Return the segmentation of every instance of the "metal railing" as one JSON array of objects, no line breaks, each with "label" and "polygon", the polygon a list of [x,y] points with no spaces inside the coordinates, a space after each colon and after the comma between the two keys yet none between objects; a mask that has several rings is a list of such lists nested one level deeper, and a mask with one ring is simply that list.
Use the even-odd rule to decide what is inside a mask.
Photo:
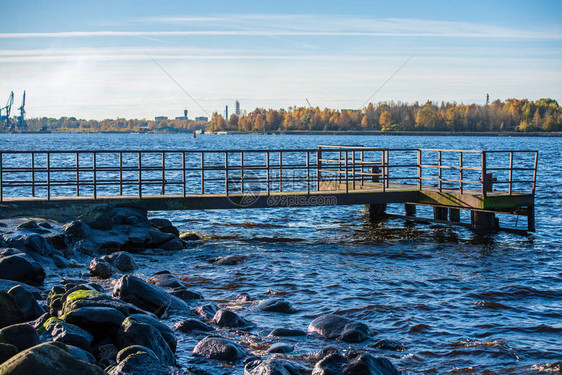
[{"label": "metal railing", "polygon": [[497,151],[446,150],[434,149],[393,149],[356,146],[320,146],[315,149],[240,150],[191,150],[149,151],[142,150],[18,151],[0,151],[0,202],[9,198],[56,198],[87,197],[94,198],[112,196],[126,197],[207,195],[212,194],[263,193],[268,195],[274,192],[307,192],[331,189],[346,192],[361,189],[380,189],[384,192],[399,185],[421,190],[428,189],[467,191],[479,191],[483,197],[496,186],[506,187],[505,193],[535,192],[538,151]]}]

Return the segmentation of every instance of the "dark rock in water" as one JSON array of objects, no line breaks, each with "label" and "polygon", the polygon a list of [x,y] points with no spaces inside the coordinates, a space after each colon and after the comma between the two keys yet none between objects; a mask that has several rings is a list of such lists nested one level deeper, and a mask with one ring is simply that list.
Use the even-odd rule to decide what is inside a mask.
[{"label": "dark rock in water", "polygon": [[105,342],[100,344],[95,347],[93,353],[101,366],[105,367],[116,364],[116,357],[118,353],[118,348],[114,344],[110,343],[105,343],[110,340],[105,340]]},{"label": "dark rock in water", "polygon": [[25,323],[21,323],[5,327],[0,330],[0,339],[4,342],[13,345],[20,351],[24,350],[39,344],[40,343],[40,339],[36,330],[30,325]]},{"label": "dark rock in water", "polygon": [[18,353],[19,352],[17,348],[13,345],[5,343],[0,343],[0,364],[1,364]]},{"label": "dark rock in water", "polygon": [[218,257],[220,258],[216,259],[214,263],[218,265],[237,265],[241,264],[246,260],[246,256],[234,255],[230,255],[223,257]]},{"label": "dark rock in water", "polygon": [[118,365],[108,369],[108,375],[171,375],[186,374],[184,371],[161,363],[160,359],[148,348],[139,345],[135,345],[122,349],[117,355],[117,359]]},{"label": "dark rock in water", "polygon": [[116,358],[116,362],[119,363],[123,362],[129,355],[134,354],[140,352],[145,352],[150,355],[153,359],[154,361],[158,362],[160,361],[158,357],[156,356],[152,350],[144,346],[140,345],[132,345],[122,349],[117,353]]},{"label": "dark rock in water", "polygon": [[266,299],[262,301],[258,304],[258,308],[263,311],[275,312],[284,313],[293,313],[296,311],[292,307],[290,303],[284,300],[277,298]]},{"label": "dark rock in water", "polygon": [[54,317],[51,317],[45,322],[43,326],[47,332],[52,336],[52,340],[64,343],[65,344],[78,347],[88,351],[92,351],[92,344],[94,337],[85,330],[75,325],[66,322]]},{"label": "dark rock in water", "polygon": [[2,237],[6,244],[10,247],[17,248],[26,252],[30,251],[45,256],[49,256],[57,251],[51,246],[44,237],[37,233],[31,233],[24,231],[17,231],[10,233],[5,233]]},{"label": "dark rock in water", "polygon": [[195,308],[195,312],[200,315],[204,318],[210,320],[211,320],[220,309],[218,306],[212,303],[211,303]]},{"label": "dark rock in water", "polygon": [[138,265],[132,256],[126,252],[120,251],[106,256],[109,262],[117,269],[122,272],[129,272],[138,269]]},{"label": "dark rock in water", "polygon": [[136,321],[131,318],[127,318],[123,322],[118,338],[120,347],[123,348],[133,345],[142,345],[152,350],[163,364],[171,365],[175,365],[175,358],[172,351],[158,330],[151,325]]},{"label": "dark rock in water", "polygon": [[91,228],[85,223],[81,221],[77,220],[78,221],[73,221],[62,226],[61,230],[65,233],[66,238],[69,243],[73,242],[77,242],[85,239],[89,237],[91,232]]},{"label": "dark rock in water", "polygon": [[89,265],[89,269],[90,275],[98,277],[102,279],[107,279],[112,277],[116,273],[116,269],[108,262],[99,258],[93,258]]},{"label": "dark rock in water", "polygon": [[352,352],[345,356],[336,353],[328,355],[318,362],[316,364],[311,375],[358,375],[362,374],[385,375],[399,375],[398,371],[387,358],[376,357],[369,353],[356,352]]},{"label": "dark rock in water", "polygon": [[235,362],[247,356],[247,352],[239,345],[222,337],[207,336],[197,344],[193,350],[194,355],[196,355],[211,359],[230,362]]},{"label": "dark rock in water", "polygon": [[261,360],[257,360],[247,363],[244,369],[244,375],[304,375],[309,373],[306,369],[298,365],[289,362],[285,360],[278,359],[272,358],[273,359]]},{"label": "dark rock in water", "polygon": [[397,341],[384,339],[380,339],[382,340],[379,340],[375,343],[368,346],[373,347],[379,349],[383,349],[397,351],[402,351],[406,350],[406,347],[401,343]]},{"label": "dark rock in water", "polygon": [[168,310],[186,311],[188,308],[186,303],[180,299],[167,293],[164,289],[148,283],[140,278],[130,275],[125,275],[118,280],[115,285],[113,291],[113,296],[119,299],[133,304],[141,308],[154,313],[160,317]]},{"label": "dark rock in water", "polygon": [[21,285],[17,285],[9,290],[8,294],[13,297],[14,300],[18,306],[24,314],[24,318],[26,321],[36,319],[46,312],[40,307],[35,298],[34,295]]},{"label": "dark rock in water", "polygon": [[161,232],[168,233],[175,235],[177,237],[179,237],[180,233],[178,229],[172,224],[170,220],[161,218],[152,218],[154,219],[149,219],[149,222],[152,227],[157,229],[161,231]]},{"label": "dark rock in water", "polygon": [[271,336],[280,337],[301,336],[305,336],[307,333],[305,331],[298,329],[276,328],[268,335]]},{"label": "dark rock in water", "polygon": [[247,302],[252,300],[249,294],[244,292],[243,293],[239,293],[236,297],[236,300],[242,302]]},{"label": "dark rock in water", "polygon": [[318,358],[322,359],[323,358],[333,354],[337,354],[339,355],[341,354],[338,348],[331,346],[329,346],[324,348],[317,353],[316,353],[315,357]]},{"label": "dark rock in water", "polygon": [[72,374],[89,375],[104,375],[103,370],[96,366],[77,359],[72,356],[65,345],[60,343],[50,342],[38,345],[19,353],[0,365],[0,373],[12,375],[68,375]]},{"label": "dark rock in water", "polygon": [[116,309],[124,315],[129,315],[135,313],[148,313],[131,304],[126,302],[114,299],[105,293],[90,289],[93,287],[86,285],[78,285],[65,290],[62,295],[58,295],[50,293],[48,299],[48,303],[51,301],[49,305],[52,309],[56,298],[59,298],[62,303],[62,307],[59,308],[62,315],[66,314],[78,308],[87,307],[107,307]]},{"label": "dark rock in water", "polygon": [[177,338],[173,330],[159,320],[148,315],[140,314],[133,314],[128,317],[136,321],[144,323],[152,326],[158,330],[170,348],[171,352],[175,352],[177,345]]},{"label": "dark rock in water", "polygon": [[198,234],[195,232],[191,231],[187,231],[185,232],[181,232],[179,236],[180,239],[184,241],[198,241],[202,239],[202,237]]},{"label": "dark rock in water", "polygon": [[62,319],[68,323],[76,325],[86,330],[97,338],[115,337],[122,323],[125,319],[125,315],[116,309],[108,307],[82,307],[71,311],[63,316]]},{"label": "dark rock in water", "polygon": [[168,271],[161,271],[156,273],[151,277],[149,281],[153,284],[165,288],[173,288],[171,289],[180,288],[185,288],[185,286],[177,277],[173,275]]},{"label": "dark rock in water", "polygon": [[335,315],[325,315],[317,318],[311,322],[308,328],[308,332],[314,332],[326,338],[333,339],[337,339],[348,342],[360,342],[365,340],[370,337],[372,333],[368,326],[363,323],[353,321],[347,318]]},{"label": "dark rock in water", "polygon": [[19,285],[23,287],[28,291],[37,299],[41,299],[41,291],[37,288],[35,287],[22,282],[13,281],[13,280],[0,279],[0,291],[4,291],[7,292],[14,287]]},{"label": "dark rock in water", "polygon": [[23,311],[19,307],[13,297],[4,291],[0,291],[0,328],[23,322],[25,320]]},{"label": "dark rock in water", "polygon": [[248,321],[244,319],[234,312],[229,310],[223,309],[219,309],[221,310],[217,311],[213,318],[214,322],[221,327],[232,328],[237,328],[246,327],[251,325]]},{"label": "dark rock in water", "polygon": [[272,345],[271,345],[269,349],[266,351],[269,353],[289,353],[293,351],[294,350],[293,346],[285,343],[276,343]]},{"label": "dark rock in water", "polygon": [[177,288],[170,291],[169,292],[170,294],[179,298],[184,301],[188,301],[195,300],[203,299],[202,295],[196,292],[191,291],[185,288]]},{"label": "dark rock in water", "polygon": [[45,277],[45,272],[42,266],[38,263],[26,257],[18,255],[13,255],[1,258],[0,259],[0,274],[3,278],[11,280],[18,281],[33,285],[42,285]]},{"label": "dark rock in water", "polygon": [[108,207],[106,208],[96,209],[80,217],[81,220],[92,228],[103,230],[109,230],[115,225],[119,225],[123,224],[128,225],[136,225],[141,223],[147,225],[148,225],[147,212],[146,210],[123,207]]},{"label": "dark rock in water", "polygon": [[174,324],[174,329],[181,331],[179,332],[188,333],[194,331],[209,332],[215,330],[211,326],[199,320],[195,319],[186,319],[181,321]]},{"label": "dark rock in water", "polygon": [[70,354],[75,358],[92,364],[96,364],[96,358],[89,352],[81,348],[75,346],[69,345],[67,345]]}]

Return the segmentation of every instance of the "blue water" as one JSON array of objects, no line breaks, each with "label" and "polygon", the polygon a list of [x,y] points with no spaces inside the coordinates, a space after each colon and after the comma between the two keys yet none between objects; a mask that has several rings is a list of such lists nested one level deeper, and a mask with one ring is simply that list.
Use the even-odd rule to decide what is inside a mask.
[{"label": "blue water", "polygon": [[[525,236],[503,232],[489,236],[479,236],[465,228],[451,228],[433,224],[416,224],[393,218],[379,224],[370,224],[359,214],[362,207],[354,206],[167,212],[156,212],[151,215],[169,218],[181,230],[194,230],[205,234],[208,240],[176,254],[140,256],[143,274],[166,269],[176,274],[207,298],[234,309],[257,326],[248,334],[222,333],[233,336],[258,355],[275,340],[264,337],[275,327],[305,328],[317,315],[334,312],[362,320],[378,332],[373,340],[354,345],[329,342],[312,337],[285,340],[297,347],[288,357],[311,367],[306,355],[333,343],[343,348],[358,347],[389,358],[403,373],[506,374],[538,373],[555,369],[562,356],[562,266],[561,253],[562,195],[560,191],[562,139],[521,137],[351,136],[230,135],[203,135],[191,140],[189,135],[129,134],[0,134],[0,150],[183,149],[314,148],[319,144],[350,144],[389,148],[506,149],[536,149],[540,151],[536,204],[536,233]],[[238,304],[232,300],[241,292],[247,292],[258,301],[276,292],[301,311],[289,317],[260,312],[253,304]],[[198,361],[190,353],[198,338],[181,335],[178,350],[179,362],[186,367]],[[244,263],[233,266],[219,266],[210,261],[230,253],[245,257]],[[368,346],[382,338],[397,341],[403,346],[403,350],[378,349]],[[242,364],[226,369],[206,361],[202,366],[226,373],[242,373]],[[525,228],[525,219],[503,218],[510,225]],[[397,206],[388,210],[398,212],[401,208]],[[180,318],[171,316],[171,324]]]}]

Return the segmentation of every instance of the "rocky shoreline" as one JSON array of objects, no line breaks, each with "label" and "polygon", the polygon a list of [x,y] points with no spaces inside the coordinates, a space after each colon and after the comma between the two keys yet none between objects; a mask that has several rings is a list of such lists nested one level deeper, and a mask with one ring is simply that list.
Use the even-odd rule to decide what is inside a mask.
[{"label": "rocky shoreline", "polygon": [[[183,250],[201,239],[193,232],[180,233],[167,219],[148,219],[146,212],[128,208],[112,207],[92,212],[61,226],[47,222],[25,221],[13,228],[0,224],[0,374],[7,374],[186,374],[233,374],[233,364],[243,364],[245,375],[264,375],[399,374],[390,360],[354,346],[343,351],[329,342],[362,343],[376,336],[367,324],[334,314],[318,315],[311,321],[307,332],[284,325],[284,317],[299,312],[288,300],[274,295],[265,300],[253,301],[249,293],[239,293],[234,301],[241,307],[235,311],[226,303],[202,295],[175,275],[165,270],[153,273],[148,277],[139,277],[136,257],[148,253],[155,255]],[[259,327],[243,316],[244,307],[254,306],[265,314],[271,314],[279,326],[267,335],[276,341],[265,350],[257,350],[251,339]],[[291,355],[294,349],[292,338],[306,336],[325,342],[325,349],[305,355]],[[189,366],[179,367],[177,347],[187,337],[197,340]],[[226,256],[215,260],[215,264],[230,265],[245,261],[238,256]],[[212,372],[197,365],[203,361],[214,361],[216,370]],[[382,340],[374,345],[382,348],[391,344]],[[86,277],[61,277],[61,273]]]}]

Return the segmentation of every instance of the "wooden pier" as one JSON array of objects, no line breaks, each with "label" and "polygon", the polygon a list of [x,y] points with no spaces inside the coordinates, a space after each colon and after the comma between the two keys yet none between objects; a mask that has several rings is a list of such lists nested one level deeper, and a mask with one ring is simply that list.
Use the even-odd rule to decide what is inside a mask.
[{"label": "wooden pier", "polygon": [[[534,205],[538,152],[526,150],[495,150],[491,151],[420,149],[392,149],[357,146],[319,146],[314,149],[246,150],[178,150],[150,151],[144,150],[0,151],[0,219],[23,217],[45,218],[62,221],[69,220],[94,209],[111,205],[138,207],[148,210],[174,210],[363,205],[370,220],[377,220],[385,216],[386,206],[393,203],[404,203],[405,217],[414,220],[433,220],[450,224],[461,224],[460,210],[470,210],[470,226],[476,231],[486,233],[499,229],[496,214],[513,214],[527,217],[527,230],[534,231]],[[433,218],[416,217],[416,208],[420,205],[433,207]]]}]

